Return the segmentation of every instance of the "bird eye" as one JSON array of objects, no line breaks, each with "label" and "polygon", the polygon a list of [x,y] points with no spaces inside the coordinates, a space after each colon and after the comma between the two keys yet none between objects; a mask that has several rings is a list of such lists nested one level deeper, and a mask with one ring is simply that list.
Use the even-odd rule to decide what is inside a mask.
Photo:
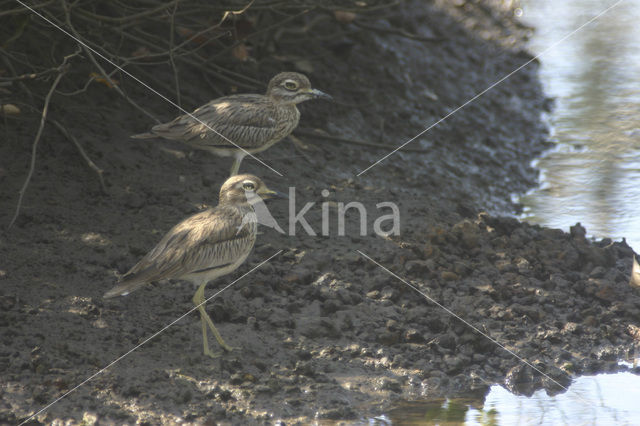
[{"label": "bird eye", "polygon": [[253,182],[248,181],[243,183],[243,189],[249,191],[253,191],[255,188],[255,186]]},{"label": "bird eye", "polygon": [[284,83],[284,87],[288,90],[295,90],[298,88],[298,84],[295,81],[291,80],[286,80]]}]

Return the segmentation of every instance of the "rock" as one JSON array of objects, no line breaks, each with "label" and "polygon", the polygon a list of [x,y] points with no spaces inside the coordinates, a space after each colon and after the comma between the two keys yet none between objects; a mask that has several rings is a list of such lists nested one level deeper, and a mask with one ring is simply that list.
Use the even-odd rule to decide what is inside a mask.
[{"label": "rock", "polygon": [[391,392],[400,393],[402,392],[402,385],[397,380],[389,378],[383,378],[380,382],[379,389],[393,391]]},{"label": "rock", "polygon": [[505,387],[515,394],[531,397],[539,385],[539,379],[533,374],[533,370],[528,366],[523,364],[519,364],[509,370],[505,378]]},{"label": "rock", "polygon": [[455,335],[453,333],[449,333],[449,334],[442,335],[437,338],[436,339],[436,344],[441,347],[447,349],[454,350],[457,344]]},{"label": "rock", "polygon": [[404,268],[409,274],[417,275],[425,273],[430,271],[430,267],[431,263],[425,260],[410,260],[405,263]]},{"label": "rock", "polygon": [[596,266],[589,274],[589,278],[602,278],[606,275],[607,271],[604,267],[600,266]]},{"label": "rock", "polygon": [[441,274],[441,278],[446,281],[452,281],[457,280],[460,278],[459,277],[456,273],[449,271],[442,271]]},{"label": "rock", "polygon": [[341,420],[347,420],[357,418],[357,413],[352,407],[348,406],[346,407],[341,407],[329,409],[324,409],[318,410],[315,416],[318,419]]},{"label": "rock", "polygon": [[325,317],[319,318],[308,318],[306,321],[297,323],[297,328],[301,334],[309,338],[328,337],[338,337],[340,334],[333,321]]},{"label": "rock", "polygon": [[570,227],[570,234],[572,238],[581,240],[585,239],[586,234],[586,230],[579,222],[575,225]]},{"label": "rock", "polygon": [[411,343],[420,343],[425,341],[424,337],[423,336],[418,330],[412,328],[407,330],[403,333],[403,337],[404,341]]},{"label": "rock", "polygon": [[401,336],[400,332],[396,331],[393,332],[385,330],[377,334],[376,342],[377,342],[386,346],[396,345],[401,340]]},{"label": "rock", "polygon": [[300,374],[309,377],[314,377],[315,375],[315,370],[311,362],[303,361],[298,361],[296,364],[295,370],[293,371],[297,374]]}]

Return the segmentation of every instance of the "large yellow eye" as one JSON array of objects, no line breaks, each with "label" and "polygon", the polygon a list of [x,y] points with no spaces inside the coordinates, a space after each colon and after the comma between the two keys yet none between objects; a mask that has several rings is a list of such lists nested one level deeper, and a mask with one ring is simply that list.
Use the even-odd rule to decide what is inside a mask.
[{"label": "large yellow eye", "polygon": [[253,182],[249,181],[245,181],[243,184],[243,189],[247,191],[254,191],[255,189],[255,185]]},{"label": "large yellow eye", "polygon": [[298,87],[298,83],[292,80],[286,80],[284,83],[284,87],[288,90],[292,91],[297,89]]}]

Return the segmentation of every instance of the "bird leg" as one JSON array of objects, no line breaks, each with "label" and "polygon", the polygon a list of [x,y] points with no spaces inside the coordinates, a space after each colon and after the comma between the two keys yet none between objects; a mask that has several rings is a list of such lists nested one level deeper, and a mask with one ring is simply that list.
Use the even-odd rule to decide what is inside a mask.
[{"label": "bird leg", "polygon": [[234,155],[234,161],[231,168],[230,176],[234,176],[237,175],[242,161],[246,154],[244,151],[243,151],[238,150]]},{"label": "bird leg", "polygon": [[193,300],[194,304],[197,306],[200,313],[202,325],[204,354],[214,358],[220,356],[220,352],[215,353],[210,351],[208,344],[207,327],[208,326],[219,344],[225,351],[231,351],[233,348],[225,343],[205,309],[205,303],[204,290],[207,283],[205,282],[199,287],[194,295]]}]

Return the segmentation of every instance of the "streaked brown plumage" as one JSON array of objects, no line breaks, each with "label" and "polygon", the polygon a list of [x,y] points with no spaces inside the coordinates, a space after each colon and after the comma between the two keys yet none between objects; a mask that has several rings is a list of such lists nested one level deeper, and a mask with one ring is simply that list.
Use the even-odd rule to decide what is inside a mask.
[{"label": "streaked brown plumage", "polygon": [[201,314],[205,355],[216,356],[209,350],[206,331],[208,326],[221,346],[226,350],[233,349],[223,341],[204,308],[204,290],[207,283],[214,279],[233,271],[243,263],[253,248],[257,233],[257,221],[247,219],[248,215],[256,214],[252,204],[259,200],[281,195],[272,191],[258,178],[252,175],[245,174],[231,177],[222,185],[218,206],[196,214],[184,220],[172,228],[151,251],[120,279],[118,285],[104,295],[105,298],[126,295],[150,282],[168,279],[187,280],[199,286],[193,299]]},{"label": "streaked brown plumage", "polygon": [[195,148],[207,150],[219,156],[235,156],[230,175],[237,174],[242,160],[248,153],[252,154],[264,151],[287,136],[297,127],[300,116],[296,104],[310,99],[319,98],[332,99],[329,95],[312,88],[308,78],[302,74],[291,72],[282,72],[271,79],[265,95],[255,94],[243,94],[227,96],[213,100],[195,110],[192,115],[186,114],[179,117],[170,122],[154,126],[149,133],[131,136],[140,139],[158,137],[183,142]]}]

